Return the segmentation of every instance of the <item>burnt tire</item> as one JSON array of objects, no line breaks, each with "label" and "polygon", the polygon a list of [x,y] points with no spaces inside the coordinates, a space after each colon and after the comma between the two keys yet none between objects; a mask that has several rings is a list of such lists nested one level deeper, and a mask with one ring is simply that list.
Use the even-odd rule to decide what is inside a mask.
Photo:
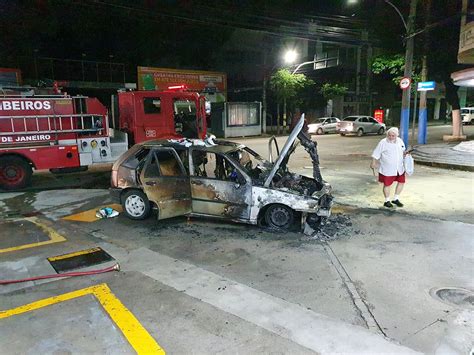
[{"label": "burnt tire", "polygon": [[319,128],[316,132],[317,135],[323,135],[324,133],[322,128]]},{"label": "burnt tire", "polygon": [[362,128],[359,128],[357,131],[357,136],[360,137],[364,134],[364,132]]},{"label": "burnt tire", "polygon": [[385,133],[385,129],[382,127],[378,130],[377,134],[378,132],[378,135],[383,135]]},{"label": "burnt tire", "polygon": [[126,216],[131,219],[136,220],[143,220],[149,217],[151,212],[151,208],[150,203],[146,195],[142,191],[138,190],[129,190],[121,198],[123,210]]},{"label": "burnt tire", "polygon": [[10,157],[6,157],[0,158],[0,187],[6,190],[12,190],[21,189],[30,185],[31,184],[32,168],[30,164],[24,159],[19,157],[12,156]]},{"label": "burnt tire", "polygon": [[265,221],[270,228],[284,229],[285,230],[289,229],[293,223],[294,219],[294,211],[290,208],[284,205],[275,204],[268,207],[265,213]]}]

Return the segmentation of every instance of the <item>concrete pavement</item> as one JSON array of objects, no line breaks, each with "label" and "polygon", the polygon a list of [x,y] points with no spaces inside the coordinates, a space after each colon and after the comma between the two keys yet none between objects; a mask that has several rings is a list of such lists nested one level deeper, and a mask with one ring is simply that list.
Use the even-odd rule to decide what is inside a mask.
[{"label": "concrete pavement", "polygon": [[[10,310],[32,302],[39,302],[104,283],[156,342],[169,353],[335,353],[375,353],[420,351],[426,353],[467,353],[472,340],[469,335],[472,304],[444,302],[432,296],[433,291],[452,285],[472,292],[473,244],[472,238],[473,194],[473,173],[418,165],[403,194],[404,208],[389,210],[382,208],[381,188],[375,180],[369,167],[371,151],[381,136],[356,137],[317,136],[324,178],[333,185],[337,205],[334,211],[350,217],[351,225],[346,234],[329,242],[321,242],[295,233],[275,234],[250,226],[230,224],[210,220],[177,218],[163,221],[130,221],[122,215],[116,218],[89,223],[62,220],[64,216],[93,208],[108,202],[106,189],[48,191],[6,194],[0,194],[0,247],[10,248],[17,243],[44,242],[48,239],[38,226],[26,220],[24,216],[34,216],[66,239],[0,254],[0,273],[7,279],[54,273],[46,258],[99,245],[123,265],[121,272],[87,277],[4,286],[0,291],[0,310]],[[2,349],[9,352],[71,352],[132,353],[133,349],[109,314],[91,294],[85,297],[0,320],[0,333],[10,340]],[[311,165],[306,153],[300,146],[289,164],[293,171],[311,175]],[[265,156],[267,139],[257,138],[244,142]]]},{"label": "concrete pavement", "polygon": [[474,172],[474,148],[470,143],[468,146],[469,141],[464,143],[444,143],[421,145],[415,146],[412,155],[416,163],[421,164],[450,169],[455,169]]}]

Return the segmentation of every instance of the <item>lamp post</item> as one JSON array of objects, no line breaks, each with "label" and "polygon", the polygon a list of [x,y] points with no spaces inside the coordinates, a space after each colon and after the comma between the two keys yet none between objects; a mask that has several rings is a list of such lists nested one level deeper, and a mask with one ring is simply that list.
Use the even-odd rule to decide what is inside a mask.
[{"label": "lamp post", "polygon": [[[406,41],[405,60],[404,77],[412,77],[413,56],[414,46],[414,39],[413,32],[415,21],[417,0],[410,0],[410,10],[407,23],[403,21],[406,31]],[[407,147],[409,140],[408,134],[409,126],[410,104],[411,88],[404,90],[402,96],[402,101],[401,114],[400,127],[402,139]],[[389,0],[383,0],[388,4],[397,9]],[[400,11],[396,12],[402,17]]]},{"label": "lamp post", "polygon": [[[284,55],[284,59],[285,63],[290,64],[294,63],[298,57],[298,53],[294,50],[287,50]],[[287,126],[286,97],[287,96],[284,96],[283,101],[283,131],[284,133]],[[293,75],[296,71],[296,70],[292,72]],[[297,70],[299,67],[298,65]]]},{"label": "lamp post", "polygon": [[[414,29],[416,13],[416,9],[418,0],[410,0],[410,9],[407,22],[401,13],[401,12],[390,0],[384,0],[384,2],[395,10],[402,22],[406,33],[405,38],[406,42],[405,47],[405,58],[404,77],[407,77],[411,79],[412,75],[414,44]],[[403,90],[400,121],[400,125],[401,137],[407,147],[408,145],[408,133],[409,125],[410,105],[411,87],[406,88],[408,89]],[[358,1],[352,0],[346,0],[349,5],[355,4]]]}]

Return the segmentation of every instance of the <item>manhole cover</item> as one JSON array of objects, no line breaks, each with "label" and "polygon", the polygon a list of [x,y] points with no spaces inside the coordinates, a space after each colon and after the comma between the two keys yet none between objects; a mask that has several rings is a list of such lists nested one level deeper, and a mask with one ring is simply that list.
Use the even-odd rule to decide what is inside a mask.
[{"label": "manhole cover", "polygon": [[445,288],[437,288],[430,290],[430,294],[435,298],[445,303],[466,308],[474,308],[474,292],[462,288],[452,287],[447,287]]}]

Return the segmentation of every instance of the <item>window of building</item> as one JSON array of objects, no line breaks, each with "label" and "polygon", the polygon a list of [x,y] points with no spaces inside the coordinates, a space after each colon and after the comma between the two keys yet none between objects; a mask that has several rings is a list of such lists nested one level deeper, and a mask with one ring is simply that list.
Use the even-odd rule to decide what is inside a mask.
[{"label": "window of building", "polygon": [[232,106],[228,106],[227,119],[227,126],[246,126],[259,125],[258,115],[258,111],[259,105],[239,104],[232,104]]}]

